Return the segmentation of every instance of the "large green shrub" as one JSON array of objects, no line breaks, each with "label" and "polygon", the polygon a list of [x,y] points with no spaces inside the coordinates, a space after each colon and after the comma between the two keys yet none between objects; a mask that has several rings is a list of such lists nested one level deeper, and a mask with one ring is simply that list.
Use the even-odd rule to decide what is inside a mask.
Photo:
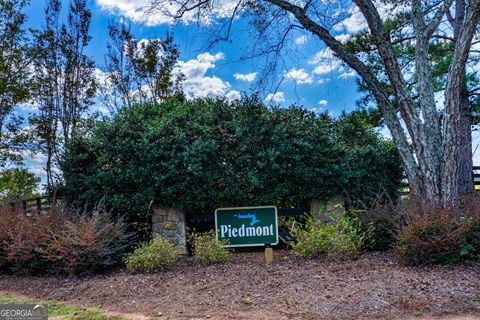
[{"label": "large green shrub", "polygon": [[136,248],[134,252],[126,256],[125,260],[126,268],[132,271],[151,272],[161,270],[165,270],[171,267],[177,259],[178,252],[175,246],[172,242],[164,240],[160,238],[157,238],[150,241],[151,242],[142,243]]},{"label": "large green shrub", "polygon": [[[82,205],[95,203],[105,195],[107,205],[115,212],[123,213],[134,219],[144,217],[152,200],[156,205],[208,212],[217,207],[274,204],[280,207],[302,206],[309,198],[322,198],[345,193],[353,197],[367,197],[371,190],[386,188],[393,193],[398,189],[400,165],[393,147],[365,123],[361,129],[361,141],[352,145],[365,145],[370,153],[352,152],[347,144],[338,142],[345,135],[340,134],[331,118],[324,114],[318,115],[299,107],[281,108],[268,108],[254,97],[231,103],[223,100],[208,99],[188,101],[182,98],[171,99],[159,105],[141,105],[123,110],[114,118],[97,123],[91,132],[75,138],[68,146],[62,164],[65,180],[64,194],[68,201]],[[353,169],[358,163],[362,163],[361,172]],[[363,137],[367,132],[370,138],[367,142]],[[347,138],[357,139],[354,134]]]}]

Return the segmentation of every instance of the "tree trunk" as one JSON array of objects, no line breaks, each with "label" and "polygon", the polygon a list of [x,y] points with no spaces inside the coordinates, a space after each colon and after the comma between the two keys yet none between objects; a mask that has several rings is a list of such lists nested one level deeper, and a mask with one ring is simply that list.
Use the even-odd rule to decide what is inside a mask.
[{"label": "tree trunk", "polygon": [[[474,192],[473,169],[473,162],[472,158],[473,154],[472,145],[471,122],[471,113],[467,84],[463,83],[462,90],[460,96],[460,124],[459,128],[460,140],[459,168],[458,181],[458,185],[459,193]],[[455,0],[455,17],[449,17],[449,21],[453,28],[455,43],[460,35],[461,28],[464,22],[466,5],[465,0]],[[467,77],[465,73],[463,77]]]},{"label": "tree trunk", "polygon": [[471,120],[470,105],[465,86],[461,95],[460,108],[460,124],[459,129],[460,139],[459,162],[458,185],[459,193],[474,192],[473,169],[473,162],[472,158],[473,154],[472,147],[472,139]]}]

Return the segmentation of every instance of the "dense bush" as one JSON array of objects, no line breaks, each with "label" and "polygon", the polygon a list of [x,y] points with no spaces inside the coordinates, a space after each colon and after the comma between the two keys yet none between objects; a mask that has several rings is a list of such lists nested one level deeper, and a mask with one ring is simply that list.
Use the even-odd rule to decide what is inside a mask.
[{"label": "dense bush", "polygon": [[399,260],[403,265],[445,264],[464,262],[480,262],[480,200],[476,197],[470,197],[459,210],[434,208],[415,202],[404,205],[399,211],[403,221],[398,232],[398,241],[395,248]]},{"label": "dense bush", "polygon": [[[336,126],[335,121],[325,114],[319,115],[299,107],[281,108],[268,108],[254,97],[231,103],[221,100],[186,100],[179,98],[169,100],[159,105],[141,105],[121,111],[115,118],[97,123],[91,132],[73,139],[68,146],[62,165],[66,185],[63,193],[69,201],[82,205],[96,202],[105,195],[109,208],[116,212],[127,214],[132,218],[145,216],[152,201],[159,206],[184,208],[188,210],[211,211],[216,207],[274,204],[280,207],[301,206],[310,198],[322,198],[345,193],[354,198],[364,198],[372,190],[387,189],[394,194],[398,188],[400,179],[400,165],[392,143],[385,141],[367,124],[361,124],[360,133],[353,134],[354,128],[346,129],[346,125]],[[363,145],[369,152],[359,152]],[[339,142],[343,138],[356,141]],[[353,169],[361,166],[361,170]]]},{"label": "dense bush", "polygon": [[193,251],[194,255],[198,261],[202,262],[211,263],[223,263],[227,261],[231,257],[232,251],[229,249],[222,247],[228,243],[225,241],[217,241],[214,229],[210,231],[201,233],[197,232],[193,232],[190,236],[190,241],[193,247]]},{"label": "dense bush", "polygon": [[20,211],[16,211],[5,208],[1,209],[0,230],[0,267],[16,272],[29,273],[51,273],[76,274],[101,270],[120,263],[124,252],[129,243],[129,235],[125,232],[126,226],[121,220],[113,220],[110,214],[99,208],[88,214],[84,212],[80,213],[55,207],[47,214],[26,216]]},{"label": "dense bush", "polygon": [[43,269],[47,272],[48,261],[45,253],[52,239],[50,232],[51,226],[55,229],[56,221],[60,220],[59,214],[47,215],[27,217],[24,215],[21,209],[11,209],[7,206],[0,209],[0,234],[1,239],[0,246],[2,254],[2,261],[0,264],[6,269],[16,272],[26,272],[31,273],[38,272]]},{"label": "dense bush", "polygon": [[370,201],[369,206],[362,210],[351,210],[350,215],[354,220],[357,226],[367,237],[365,238],[364,249],[368,251],[383,251],[392,248],[396,241],[396,230],[399,218],[397,211],[397,206],[394,202],[381,194],[374,200]]},{"label": "dense bush", "polygon": [[335,140],[342,150],[342,161],[344,164],[343,168],[342,181],[343,194],[346,198],[351,206],[356,208],[363,207],[373,208],[379,199],[377,195],[382,195],[381,199],[389,199],[393,201],[397,200],[398,192],[403,174],[403,170],[398,161],[398,156],[394,145],[391,140],[379,138],[378,132],[371,127],[371,117],[362,112],[354,112],[347,114],[343,114],[335,123]]},{"label": "dense bush", "polygon": [[137,247],[133,253],[126,255],[125,260],[126,268],[132,271],[147,272],[151,272],[161,270],[166,270],[171,267],[176,260],[178,255],[176,247],[172,242],[164,240],[160,238],[155,238],[149,242],[141,243],[138,248]]},{"label": "dense bush", "polygon": [[356,257],[361,251],[364,245],[364,242],[367,235],[359,228],[357,223],[345,214],[334,214],[330,216],[328,221],[323,221],[314,215],[306,215],[302,221],[291,219],[287,223],[289,226],[290,239],[288,239],[292,249],[292,253],[307,259],[315,258],[320,255],[324,255],[329,257],[352,258]]}]

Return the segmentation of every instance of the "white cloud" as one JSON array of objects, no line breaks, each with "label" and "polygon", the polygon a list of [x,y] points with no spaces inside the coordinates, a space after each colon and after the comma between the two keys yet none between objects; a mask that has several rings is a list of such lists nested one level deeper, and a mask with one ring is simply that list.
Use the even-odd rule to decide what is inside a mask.
[{"label": "white cloud", "polygon": [[328,100],[322,100],[318,101],[318,103],[319,105],[323,105],[324,106],[328,104]]},{"label": "white cloud", "polygon": [[343,43],[350,39],[351,37],[351,35],[349,34],[342,34],[335,36],[335,39]]},{"label": "white cloud", "polygon": [[218,60],[223,59],[224,57],[223,53],[220,52],[214,55],[208,53],[199,54],[196,59],[192,59],[188,61],[184,62],[185,61],[179,61],[177,67],[173,70],[180,70],[186,77],[187,81],[190,79],[204,76],[208,69],[214,68],[215,66],[214,62]]},{"label": "white cloud", "polygon": [[[339,23],[334,26],[334,31],[346,31],[351,34],[359,32],[368,28],[366,21],[363,15],[360,11],[358,7],[353,5],[346,12],[349,16],[345,19],[344,19]],[[400,2],[396,3],[394,2],[392,3],[379,0],[373,0],[374,4],[377,9],[382,20],[385,21],[392,17],[393,17],[400,13],[406,9],[405,5]],[[339,8],[339,10],[344,10],[346,9]]]},{"label": "white cloud", "polygon": [[302,36],[296,38],[295,40],[295,44],[299,45],[303,45],[307,43],[308,39],[306,35],[302,35]]},{"label": "white cloud", "polygon": [[22,152],[22,155],[24,160],[25,168],[26,168],[31,172],[41,179],[41,183],[46,183],[46,172],[44,168],[46,165],[47,159],[46,155],[45,155],[41,153],[32,153],[28,151],[24,151],[26,152]]},{"label": "white cloud", "polygon": [[349,9],[349,14],[351,15],[347,18],[343,20],[338,24],[334,26],[334,30],[338,31],[342,31],[344,30],[348,32],[349,33],[356,33],[363,30],[367,28],[367,24],[364,18],[364,17],[360,11],[357,6],[353,6]]},{"label": "white cloud", "polygon": [[268,94],[267,98],[266,96],[266,101],[270,102],[274,102],[279,103],[285,102],[285,97],[284,92],[279,91],[277,92]]},{"label": "white cloud", "polygon": [[235,73],[234,76],[235,79],[248,82],[251,82],[255,80],[257,73],[258,72],[252,72],[254,73],[243,74],[239,73]]},{"label": "white cloud", "polygon": [[314,74],[319,75],[329,73],[340,68],[341,64],[340,60],[334,57],[332,49],[326,48],[315,54],[309,62],[311,64],[316,65],[313,71]]},{"label": "white cloud", "polygon": [[[151,26],[155,26],[163,24],[171,24],[175,22],[172,16],[176,14],[180,8],[179,2],[175,1],[163,1],[155,8],[150,8],[151,0],[95,0],[102,10],[118,14],[130,19],[135,22],[145,24]],[[234,11],[236,6],[236,1],[226,0],[216,0],[211,8],[211,13],[207,13],[196,10],[186,11],[181,20],[186,23],[197,21],[200,19],[200,22],[204,24],[210,24],[213,18],[221,18],[230,17]]]},{"label": "white cloud", "polygon": [[[213,54],[206,52],[198,55],[196,58],[186,61],[178,61],[172,72],[174,77],[182,74],[186,77],[182,84],[184,92],[188,98],[206,97],[225,96],[229,91],[230,97],[234,97],[236,96],[233,91],[230,84],[217,76],[212,75],[207,76],[207,72],[216,67],[215,62],[224,58],[224,54],[220,52]],[[112,89],[108,81],[107,74],[98,69],[95,72],[100,83],[104,85],[105,95],[111,94],[110,90]],[[142,90],[149,95],[150,91],[148,84],[144,84]],[[138,93],[138,90],[131,93],[133,95]],[[105,114],[105,110],[97,109]]]},{"label": "white cloud", "polygon": [[311,76],[305,69],[302,68],[298,69],[294,68],[289,71],[284,73],[288,76],[293,80],[299,84],[309,84],[313,83],[313,79]]},{"label": "white cloud", "polygon": [[382,135],[384,139],[388,140],[392,140],[392,138],[390,130],[385,126],[381,128],[380,131],[379,131],[381,135]]},{"label": "white cloud", "polygon": [[241,99],[241,95],[239,91],[235,90],[231,90],[225,97],[229,100],[231,101],[235,100],[239,100]]},{"label": "white cloud", "polygon": [[30,165],[30,167],[36,167],[34,166],[40,167],[44,166],[46,163],[47,159],[46,155],[45,155],[41,153],[33,153],[30,151],[23,151],[20,153],[26,163]]},{"label": "white cloud", "polygon": [[190,98],[216,96],[224,96],[227,91],[231,89],[231,85],[225,81],[216,76],[206,76],[207,71],[215,67],[215,62],[224,58],[224,54],[220,52],[214,55],[208,53],[199,54],[196,59],[192,59],[187,61],[179,61],[173,71],[174,74],[183,73],[185,76],[185,80],[183,83],[183,88],[186,95]]},{"label": "white cloud", "polygon": [[345,72],[340,75],[339,78],[345,79],[349,78],[354,77],[356,76],[356,72],[354,70],[350,70],[350,71]]}]

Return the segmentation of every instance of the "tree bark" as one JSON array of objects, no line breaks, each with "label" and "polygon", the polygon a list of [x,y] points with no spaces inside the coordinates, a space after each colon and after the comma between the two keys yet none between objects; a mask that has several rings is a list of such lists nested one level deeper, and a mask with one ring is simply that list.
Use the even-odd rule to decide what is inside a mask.
[{"label": "tree bark", "polygon": [[[471,111],[467,85],[464,81],[462,88],[460,99],[460,125],[459,129],[460,133],[460,143],[459,166],[458,183],[459,193],[466,193],[474,191],[473,168],[473,162],[472,158],[473,154],[472,144]],[[454,42],[456,42],[459,36],[465,17],[465,9],[466,7],[465,0],[455,0],[455,18],[449,14],[447,15],[454,32]],[[463,77],[467,77],[465,73]]]},{"label": "tree bark", "polygon": [[472,141],[471,114],[469,98],[466,86],[465,84],[463,87],[459,104],[460,112],[460,124],[459,129],[460,139],[459,162],[458,184],[459,194],[465,193],[474,192],[473,167],[473,162],[472,155],[473,157]]},{"label": "tree bark", "polygon": [[465,66],[469,55],[472,42],[480,16],[480,4],[478,0],[470,3],[466,11],[464,20],[456,42],[447,78],[447,83],[445,91],[445,108],[443,122],[443,142],[444,156],[442,161],[444,178],[442,182],[442,190],[444,193],[442,200],[442,206],[457,205],[459,198],[459,187],[461,160],[460,153],[462,149],[462,144],[463,138],[461,134],[461,128],[463,127],[461,113],[461,104],[465,83]]}]

